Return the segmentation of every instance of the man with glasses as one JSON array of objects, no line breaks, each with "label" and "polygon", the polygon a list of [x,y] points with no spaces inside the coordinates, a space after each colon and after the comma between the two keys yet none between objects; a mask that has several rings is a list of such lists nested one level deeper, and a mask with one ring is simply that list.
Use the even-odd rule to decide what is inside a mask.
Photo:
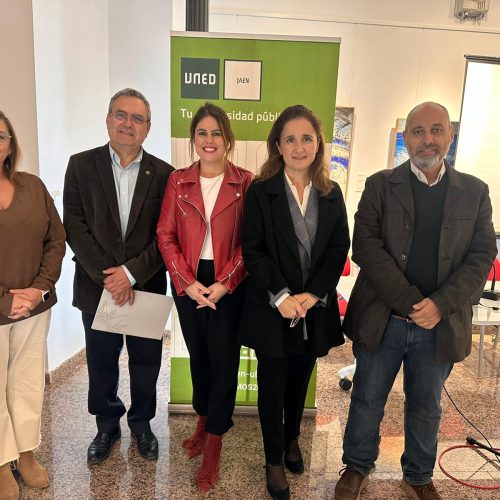
[{"label": "man with glasses", "polygon": [[[109,456],[113,443],[121,436],[120,419],[127,411],[118,394],[119,358],[124,340],[123,335],[101,332],[91,328],[103,288],[109,292],[117,305],[133,304],[135,289],[162,294],[166,293],[166,273],[156,240],[156,227],[167,178],[173,167],[148,153],[141,147],[151,127],[151,113],[149,103],[140,92],[128,88],[117,92],[110,100],[106,123],[110,142],[104,146],[76,154],[70,158],[65,178],[64,197],[64,223],[67,233],[67,240],[74,253],[75,268],[73,305],[82,311],[89,378],[88,409],[96,417],[97,435],[88,448],[87,460],[89,464],[98,464]],[[131,405],[127,413],[127,421],[142,457],[155,460],[158,456],[158,442],[151,430],[150,423],[156,412],[156,384],[161,363],[162,341],[126,335],[129,364]]]}]

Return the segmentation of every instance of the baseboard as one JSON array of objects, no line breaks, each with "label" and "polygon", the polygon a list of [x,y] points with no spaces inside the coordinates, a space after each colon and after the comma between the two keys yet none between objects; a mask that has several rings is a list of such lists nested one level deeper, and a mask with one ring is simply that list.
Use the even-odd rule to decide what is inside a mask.
[{"label": "baseboard", "polygon": [[82,349],[66,360],[53,370],[45,373],[45,383],[48,384],[54,383],[62,378],[66,377],[75,370],[75,368],[81,364],[86,362],[86,352],[84,347]]},{"label": "baseboard", "polygon": [[[194,410],[191,404],[168,403],[168,414],[195,414]],[[243,405],[239,406],[235,406],[233,414],[236,415],[258,415],[258,409],[256,405]],[[316,416],[317,412],[317,408],[305,408],[303,415],[307,417]]]}]

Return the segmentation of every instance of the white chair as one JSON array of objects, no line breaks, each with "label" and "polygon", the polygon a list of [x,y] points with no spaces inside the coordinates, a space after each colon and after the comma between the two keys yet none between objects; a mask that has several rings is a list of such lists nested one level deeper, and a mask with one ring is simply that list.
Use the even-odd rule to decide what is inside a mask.
[{"label": "white chair", "polygon": [[[338,295],[339,312],[342,321],[345,314],[351,290],[355,280],[355,276],[350,276],[351,268],[350,260],[348,257],[341,276],[339,289],[340,287],[341,291]],[[338,372],[340,388],[345,391],[349,391],[352,386],[352,377],[355,371],[356,365],[355,360],[354,363],[342,368]],[[342,277],[350,277],[347,279],[343,280]]]}]

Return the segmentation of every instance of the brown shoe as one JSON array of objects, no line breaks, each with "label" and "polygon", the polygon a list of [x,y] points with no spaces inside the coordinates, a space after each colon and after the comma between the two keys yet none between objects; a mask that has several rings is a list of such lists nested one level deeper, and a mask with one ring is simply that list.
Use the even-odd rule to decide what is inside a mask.
[{"label": "brown shoe", "polygon": [[32,451],[25,452],[22,452],[17,462],[17,469],[23,480],[27,486],[38,489],[42,489],[48,487],[49,484],[48,475],[45,469],[37,461]]},{"label": "brown shoe", "polygon": [[411,485],[403,479],[402,480],[400,485],[404,492],[409,495],[412,499],[417,500],[436,500],[443,499],[437,491],[432,481],[423,485]]},{"label": "brown shoe", "polygon": [[10,468],[10,464],[7,463],[0,466],[0,500],[18,500],[19,496],[19,487],[17,482],[14,477]]},{"label": "brown shoe", "polygon": [[335,500],[358,500],[360,495],[361,491],[365,489],[369,480],[369,476],[364,476],[360,473],[348,467],[347,467],[340,472],[341,476],[336,485],[335,490]]}]

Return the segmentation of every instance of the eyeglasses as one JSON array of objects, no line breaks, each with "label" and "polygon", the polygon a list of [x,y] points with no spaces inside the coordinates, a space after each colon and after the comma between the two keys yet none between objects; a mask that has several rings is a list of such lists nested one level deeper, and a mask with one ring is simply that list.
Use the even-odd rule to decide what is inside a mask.
[{"label": "eyeglasses", "polygon": [[[300,320],[300,319],[304,319],[302,317],[298,316],[294,316],[291,321],[290,324],[290,328],[292,328],[296,326]],[[307,301],[307,299],[304,300],[304,301],[300,303],[300,306],[303,306]]]},{"label": "eyeglasses", "polygon": [[131,121],[138,125],[142,125],[148,122],[150,120],[148,120],[141,115],[137,114],[133,114],[129,115],[127,112],[121,111],[117,111],[113,113],[108,114],[113,117],[118,123],[123,123],[128,121],[130,115],[130,117]]},{"label": "eyeglasses", "polygon": [[5,142],[9,139],[13,137],[12,136],[5,132],[0,132],[0,142]]}]

